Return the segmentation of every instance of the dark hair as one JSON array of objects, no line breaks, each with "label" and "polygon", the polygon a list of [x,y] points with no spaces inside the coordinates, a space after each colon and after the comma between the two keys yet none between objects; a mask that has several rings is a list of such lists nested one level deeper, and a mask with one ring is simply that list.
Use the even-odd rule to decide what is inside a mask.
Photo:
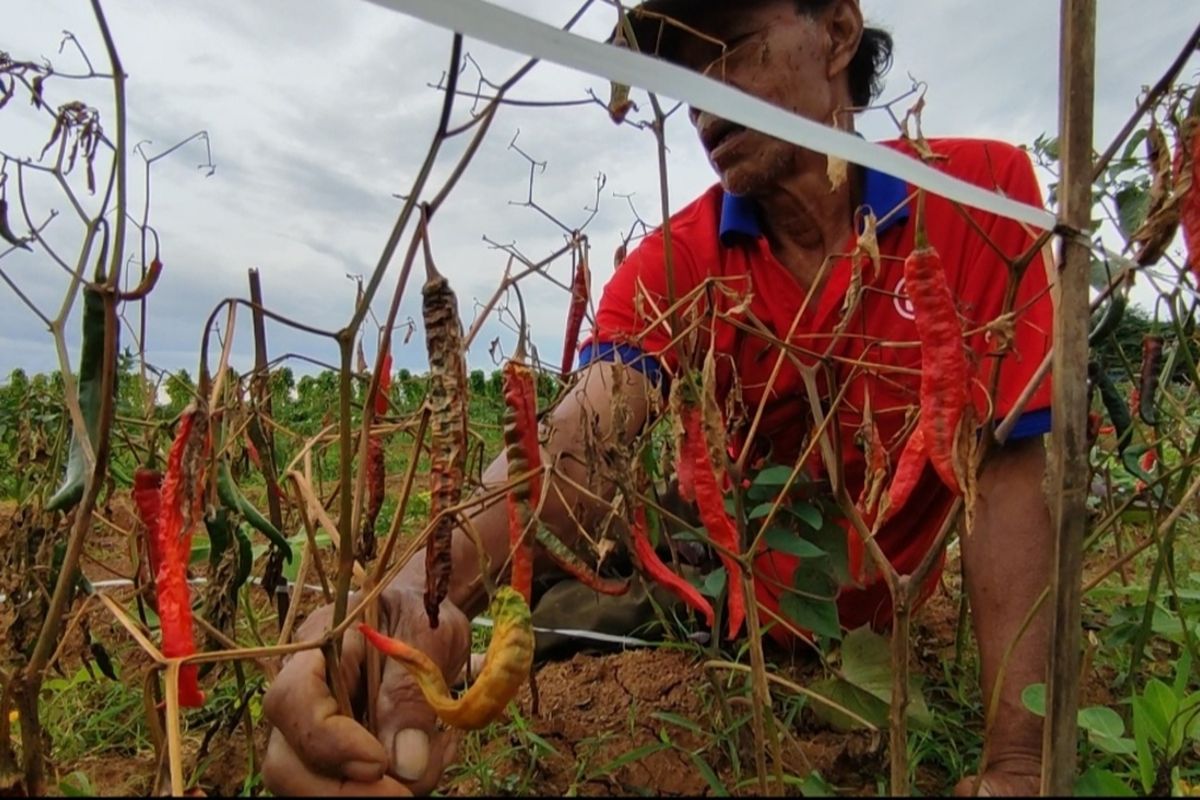
[{"label": "dark hair", "polygon": [[[893,39],[887,31],[879,28],[864,26],[859,46],[848,68],[848,78],[852,101],[857,108],[869,105],[881,92],[883,85],[883,78],[891,67],[893,55]],[[833,0],[797,0],[798,10],[803,13],[814,15],[830,5]]]}]

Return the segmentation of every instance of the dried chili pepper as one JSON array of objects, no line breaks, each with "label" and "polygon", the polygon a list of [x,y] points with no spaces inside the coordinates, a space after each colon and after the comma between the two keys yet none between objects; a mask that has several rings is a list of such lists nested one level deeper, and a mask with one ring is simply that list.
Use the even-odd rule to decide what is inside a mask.
[{"label": "dried chili pepper", "polygon": [[1135,260],[1139,265],[1148,266],[1158,261],[1174,238],[1180,221],[1180,210],[1172,179],[1172,161],[1165,135],[1153,119],[1146,138],[1152,182],[1147,197],[1147,213],[1141,225],[1130,236],[1130,242],[1136,245]]},{"label": "dried chili pepper", "polygon": [[1163,336],[1154,334],[1147,334],[1143,337],[1142,350],[1142,358],[1139,377],[1139,390],[1138,413],[1144,423],[1155,427],[1158,423],[1155,407],[1155,403],[1163,356]]},{"label": "dried chili pepper", "polygon": [[457,699],[451,699],[443,673],[424,653],[403,642],[386,636],[361,623],[359,629],[374,647],[399,661],[413,677],[426,700],[441,720],[447,724],[465,730],[478,730],[498,718],[529,677],[532,666],[534,639],[529,608],[522,596],[510,586],[500,586],[490,603],[489,614],[493,622],[492,636],[483,666],[469,689]]},{"label": "dried chili pepper", "polygon": [[[85,286],[83,290],[82,339],[79,370],[77,378],[77,396],[84,423],[85,432],[72,430],[67,466],[64,478],[60,486],[47,502],[45,508],[50,511],[68,510],[76,505],[82,497],[87,476],[84,440],[80,433],[84,433],[95,448],[99,429],[102,383],[101,375],[105,349],[106,319],[103,296],[98,290]],[[97,275],[97,281],[103,281],[103,275]]]},{"label": "dried chili pepper", "polygon": [[228,463],[222,460],[218,466],[217,485],[218,497],[224,506],[230,510],[239,512],[253,528],[264,534],[272,543],[283,552],[286,559],[291,563],[292,557],[291,545],[278,529],[244,497],[234,482]]},{"label": "dried chili pepper", "polygon": [[944,484],[956,494],[963,492],[956,469],[960,425],[969,402],[969,370],[962,337],[963,330],[938,252],[928,241],[923,224],[923,193],[919,196],[914,250],[905,261],[904,272],[907,293],[914,309],[916,325],[921,347],[920,416],[919,428],[923,433],[923,445],[932,465]]},{"label": "dried chili pepper", "polygon": [[[385,452],[382,438],[379,434],[368,433],[366,464],[366,484],[367,496],[359,531],[359,544],[355,557],[364,562],[371,560],[374,556],[376,540],[375,525],[382,507],[386,486],[386,473]],[[373,402],[375,415],[380,418],[389,411],[392,357],[388,352],[384,356]]]},{"label": "dried chili pepper", "polygon": [[[539,527],[535,532],[536,540],[543,550],[558,567],[581,583],[599,593],[612,596],[620,596],[628,591],[630,583],[627,579],[607,578],[599,575],[568,546],[550,531]],[[514,577],[514,588],[521,588],[516,585]]]},{"label": "dried chili pepper", "polygon": [[693,398],[685,397],[690,391],[682,380],[673,384],[671,403],[682,430],[679,447],[679,457],[686,473],[689,469],[700,519],[713,542],[719,546],[718,555],[727,570],[729,638],[735,638],[745,619],[745,598],[741,580],[742,568],[736,557],[741,551],[737,528],[725,510],[723,494],[704,434],[703,406]]},{"label": "dried chili pepper", "polygon": [[430,414],[431,444],[431,514],[438,520],[426,545],[426,586],[424,603],[431,627],[437,628],[439,606],[448,593],[452,568],[451,547],[455,523],[452,515],[442,513],[459,503],[461,495],[467,446],[467,376],[462,344],[462,329],[455,295],[446,279],[435,271],[431,261],[427,261],[428,279],[423,288],[423,310],[430,372],[427,402]]},{"label": "dried chili pepper", "polygon": [[590,271],[588,265],[587,250],[586,245],[582,248],[580,257],[576,265],[572,282],[571,297],[566,324],[563,354],[560,375],[568,375],[573,368],[581,329],[585,316],[590,294]]},{"label": "dried chili pepper", "polygon": [[1088,341],[1089,347],[1094,347],[1117,329],[1127,307],[1127,294],[1117,289],[1111,296],[1107,304],[1088,334]]},{"label": "dried chili pepper", "polygon": [[634,508],[634,523],[631,528],[631,536],[634,546],[634,555],[644,572],[694,610],[704,616],[707,625],[711,628],[714,623],[714,611],[711,605],[690,582],[674,572],[658,555],[648,537],[645,510],[639,506]]},{"label": "dried chili pepper", "polygon": [[14,233],[9,225],[7,215],[7,202],[5,198],[0,198],[0,239],[16,247],[26,250],[33,250],[25,241]]},{"label": "dried chili pepper", "polygon": [[[161,509],[156,531],[161,559],[156,580],[159,618],[162,632],[162,652],[169,659],[196,653],[189,586],[186,572],[190,554],[192,531],[203,515],[205,474],[204,465],[212,445],[207,412],[193,406],[184,412],[168,456],[166,474],[162,484]],[[181,667],[179,675],[179,702],[184,707],[198,707],[204,704],[204,695],[198,687],[196,664],[188,664]]]},{"label": "dried chili pepper", "polygon": [[[535,378],[532,371],[523,361],[523,336],[515,355],[502,368],[505,409],[503,426],[508,475],[513,480],[541,467],[536,406],[537,402]],[[514,485],[509,491],[506,499],[509,525],[509,543],[512,554],[511,584],[530,603],[532,588],[532,549],[527,531],[533,522],[533,511],[541,499],[541,473],[535,470],[528,480]]]},{"label": "dried chili pepper", "polygon": [[1187,265],[1195,278],[1200,281],[1200,90],[1193,94],[1189,112],[1180,126],[1174,165],[1175,184],[1174,189],[1179,207],[1180,224],[1186,249]]}]

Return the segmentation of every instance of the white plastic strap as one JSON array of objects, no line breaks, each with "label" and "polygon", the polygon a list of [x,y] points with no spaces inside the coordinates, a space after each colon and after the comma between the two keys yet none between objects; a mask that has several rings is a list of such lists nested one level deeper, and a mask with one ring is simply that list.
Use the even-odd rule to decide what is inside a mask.
[{"label": "white plastic strap", "polygon": [[597,42],[480,0],[368,0],[376,5],[421,19],[426,22],[498,46],[613,81],[660,94],[715,113],[725,119],[806,148],[896,176],[940,196],[1044,230],[1054,228],[1055,216],[1043,208],[1019,202],[950,176],[902,153],[785,111],[745,93],[681,67],[621,47]]}]

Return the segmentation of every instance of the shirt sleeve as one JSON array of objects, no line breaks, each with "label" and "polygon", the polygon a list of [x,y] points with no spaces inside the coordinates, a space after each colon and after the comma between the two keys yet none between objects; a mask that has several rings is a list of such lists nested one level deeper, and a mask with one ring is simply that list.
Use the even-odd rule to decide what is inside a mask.
[{"label": "shirt sleeve", "polygon": [[[657,384],[666,376],[676,371],[678,364],[674,351],[674,338],[670,330],[667,274],[661,230],[644,238],[617,268],[603,290],[596,312],[594,330],[580,348],[580,367],[595,361],[619,361],[639,370]],[[672,260],[674,267],[674,289],[676,297],[686,296],[699,283],[695,264],[686,246],[677,236],[672,243]]]},{"label": "shirt sleeve", "polygon": [[[1035,243],[1041,232],[1014,220],[975,210],[968,210],[978,227],[967,232],[966,256],[956,277],[959,304],[968,328],[978,330],[968,343],[979,361],[974,395],[980,412],[990,410],[997,420],[1003,419],[1015,405],[1051,350],[1054,306],[1051,269],[1055,263],[1047,245],[1038,249],[1020,274],[1010,318],[1003,315],[1010,279],[1010,262],[1020,259]],[[1029,155],[1012,145],[990,142],[984,144],[980,183],[1018,201],[1040,206],[1044,204]],[[1011,436],[1017,438],[1039,435],[1050,430],[1051,380],[1048,373],[1036,386]],[[998,375],[995,393],[989,404],[987,393]]]}]

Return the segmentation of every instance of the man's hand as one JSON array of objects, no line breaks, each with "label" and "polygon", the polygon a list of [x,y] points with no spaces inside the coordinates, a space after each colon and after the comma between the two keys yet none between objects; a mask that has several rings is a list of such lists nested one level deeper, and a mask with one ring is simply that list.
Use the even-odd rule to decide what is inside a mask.
[{"label": "man's hand", "polygon": [[[426,793],[435,787],[445,765],[453,759],[454,743],[450,731],[438,732],[435,715],[401,665],[385,658],[376,710],[379,730],[375,736],[353,718],[341,715],[326,681],[326,663],[320,649],[300,652],[289,659],[265,696],[264,711],[273,726],[263,767],[264,783],[276,795],[302,795],[391,796]],[[449,601],[442,603],[438,630],[430,630],[419,589],[386,590],[380,599],[380,628],[425,652],[452,683],[468,657],[470,642],[469,620]],[[365,688],[366,642],[353,628],[344,637],[341,668],[352,698]],[[297,640],[317,639],[329,626],[333,607],[327,606],[315,611],[297,631]]]}]

